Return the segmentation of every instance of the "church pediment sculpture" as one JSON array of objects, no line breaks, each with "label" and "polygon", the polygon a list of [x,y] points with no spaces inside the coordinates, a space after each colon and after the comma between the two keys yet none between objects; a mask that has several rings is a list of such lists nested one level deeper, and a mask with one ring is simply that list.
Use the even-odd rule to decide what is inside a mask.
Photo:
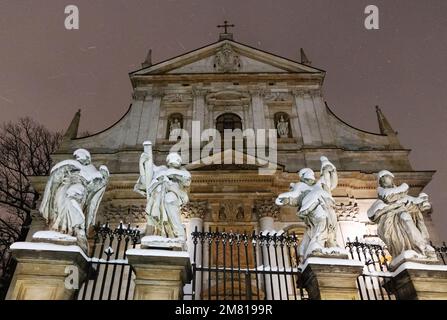
[{"label": "church pediment sculpture", "polygon": [[289,206],[298,207],[297,216],[303,220],[306,226],[306,230],[299,249],[299,255],[303,260],[310,256],[335,256],[343,258],[347,258],[346,251],[338,246],[336,240],[337,216],[335,210],[335,201],[332,196],[332,191],[337,187],[338,181],[338,177],[336,168],[324,155],[321,159],[321,177],[317,180],[312,169],[308,168],[300,169],[299,174],[300,181],[297,183],[292,183],[290,187],[290,191],[279,195],[275,202],[279,206]]},{"label": "church pediment sculpture", "polygon": [[368,217],[372,222],[377,224],[377,232],[379,237],[386,245],[391,255],[396,259],[400,255],[406,259],[414,259],[428,262],[437,260],[435,249],[429,244],[429,234],[424,222],[423,214],[431,210],[431,206],[427,194],[421,192],[417,197],[413,197],[408,194],[409,190],[408,184],[403,183],[397,187],[394,183],[394,175],[389,171],[383,170],[378,173],[378,198],[368,210]]},{"label": "church pediment sculpture", "polygon": [[241,66],[241,61],[238,55],[234,51],[230,44],[225,44],[219,48],[214,58],[214,69],[219,72],[236,72],[240,70]]},{"label": "church pediment sculpture", "polygon": [[[75,238],[78,245],[86,252],[88,248],[86,233],[91,226],[95,223],[97,211],[107,185],[109,178],[109,172],[106,166],[100,166],[99,170],[92,164],[90,153],[84,149],[79,149],[74,152],[75,160],[65,160],[58,163],[52,168],[45,190],[41,205],[39,210],[49,226],[50,230],[56,233],[38,232],[33,236],[34,240],[44,240],[48,241],[64,239],[60,234],[61,233]],[[69,240],[70,238],[64,237]]]},{"label": "church pediment sculpture", "polygon": [[175,153],[170,153],[167,157],[166,162],[166,166],[156,166],[153,162],[152,146],[151,142],[144,142],[144,151],[140,157],[139,166],[140,176],[134,188],[135,191],[146,197],[147,202],[146,209],[147,226],[146,227],[146,236],[142,240],[143,247],[174,247],[183,250],[186,239],[185,231],[181,219],[181,209],[189,200],[187,189],[190,185],[191,181],[191,175],[182,165],[182,160],[179,154]]}]

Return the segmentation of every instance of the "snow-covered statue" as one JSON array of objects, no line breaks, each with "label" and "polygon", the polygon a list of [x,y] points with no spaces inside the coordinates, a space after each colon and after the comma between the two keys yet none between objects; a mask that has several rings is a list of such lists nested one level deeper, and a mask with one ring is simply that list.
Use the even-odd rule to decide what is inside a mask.
[{"label": "snow-covered statue", "polygon": [[153,162],[151,142],[144,142],[144,151],[141,156],[139,164],[140,170],[140,176],[134,190],[147,198],[147,204],[146,209],[147,219],[146,236],[150,236],[157,241],[165,241],[162,239],[174,239],[179,243],[184,243],[186,239],[185,231],[181,221],[181,207],[189,202],[187,189],[190,185],[191,181],[191,175],[182,165],[182,160],[179,154],[175,153],[170,153],[166,158],[167,166],[156,166]]},{"label": "snow-covered statue", "polygon": [[300,170],[298,174],[300,181],[297,183],[292,183],[290,187],[290,191],[279,195],[275,203],[280,206],[288,205],[289,206],[298,207],[297,215],[305,222],[307,228],[300,246],[299,251],[300,256],[305,259],[309,256],[334,255],[346,257],[345,250],[337,246],[336,237],[337,216],[334,208],[335,202],[332,196],[331,191],[337,187],[338,179],[336,168],[325,156],[320,158],[321,162],[321,177],[317,180],[312,169],[306,168]]},{"label": "snow-covered statue", "polygon": [[182,134],[182,131],[181,124],[177,118],[174,119],[174,120],[170,122],[170,131],[169,140],[172,141],[177,141]]},{"label": "snow-covered statue", "polygon": [[286,122],[283,115],[281,115],[280,119],[277,124],[277,129],[278,133],[281,138],[287,138],[289,134],[289,125],[287,121]]},{"label": "snow-covered statue", "polygon": [[95,223],[97,211],[108,182],[109,176],[109,172],[106,166],[100,166],[99,171],[91,162],[91,155],[87,150],[79,149],[74,152],[75,160],[65,160],[58,163],[52,168],[50,174],[39,211],[47,222],[51,230],[71,236],[76,237],[77,242],[82,249],[86,251],[88,247],[86,233],[90,227]]},{"label": "snow-covered statue", "polygon": [[405,182],[398,186],[394,185],[394,175],[387,170],[379,171],[378,178],[378,198],[368,210],[367,214],[370,220],[378,225],[378,235],[382,241],[386,244],[391,256],[396,257],[405,252],[411,250],[415,252],[414,258],[423,258],[436,259],[436,254],[434,248],[429,245],[429,235],[424,222],[423,214],[431,210],[431,205],[428,200],[428,195],[424,193],[420,193],[417,197],[408,196],[409,187]]}]

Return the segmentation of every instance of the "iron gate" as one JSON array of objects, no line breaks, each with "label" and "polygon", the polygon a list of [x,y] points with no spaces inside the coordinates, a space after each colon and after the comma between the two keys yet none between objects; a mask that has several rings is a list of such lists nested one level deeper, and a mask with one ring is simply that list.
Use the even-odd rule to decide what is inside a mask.
[{"label": "iron gate", "polygon": [[192,299],[219,300],[299,300],[308,298],[305,291],[300,285],[300,278],[301,272],[298,268],[298,246],[299,240],[295,234],[280,233],[240,233],[212,231],[200,231],[196,230],[192,233],[193,251],[193,264]]},{"label": "iron gate", "polygon": [[121,222],[118,227],[114,229],[110,228],[110,224],[98,225],[94,227],[94,235],[87,274],[87,279],[79,290],[77,297],[78,300],[125,300],[132,299],[134,287],[134,271],[126,259],[126,251],[131,248],[135,248],[140,240],[140,231],[136,228],[131,228],[130,224],[126,226]]}]

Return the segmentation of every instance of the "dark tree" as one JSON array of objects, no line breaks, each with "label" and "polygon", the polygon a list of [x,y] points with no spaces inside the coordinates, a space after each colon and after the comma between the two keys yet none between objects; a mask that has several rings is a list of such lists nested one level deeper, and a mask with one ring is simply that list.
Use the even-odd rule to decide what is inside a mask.
[{"label": "dark tree", "polygon": [[31,176],[41,176],[48,175],[52,165],[52,161],[50,155],[57,149],[62,138],[62,134],[51,132],[43,126],[28,118],[23,118],[16,122],[11,122],[4,124],[0,130],[0,236],[5,243],[25,240],[31,221],[31,212],[36,208],[39,195],[33,188],[28,177]]}]

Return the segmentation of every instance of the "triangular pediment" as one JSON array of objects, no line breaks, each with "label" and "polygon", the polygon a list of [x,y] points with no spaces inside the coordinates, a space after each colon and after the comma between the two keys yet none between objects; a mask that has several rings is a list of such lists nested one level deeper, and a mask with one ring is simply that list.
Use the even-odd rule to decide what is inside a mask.
[{"label": "triangular pediment", "polygon": [[218,42],[165,61],[159,63],[140,70],[130,74],[133,75],[181,74],[237,73],[325,73],[322,70],[287,59],[258,49],[247,46],[231,40],[224,40]]},{"label": "triangular pediment", "polygon": [[226,149],[226,150],[210,155],[206,157],[190,163],[186,165],[186,169],[193,171],[225,170],[258,170],[261,175],[268,175],[272,174],[278,170],[282,171],[284,169],[281,165],[272,162],[266,157],[265,159],[232,149]]}]

